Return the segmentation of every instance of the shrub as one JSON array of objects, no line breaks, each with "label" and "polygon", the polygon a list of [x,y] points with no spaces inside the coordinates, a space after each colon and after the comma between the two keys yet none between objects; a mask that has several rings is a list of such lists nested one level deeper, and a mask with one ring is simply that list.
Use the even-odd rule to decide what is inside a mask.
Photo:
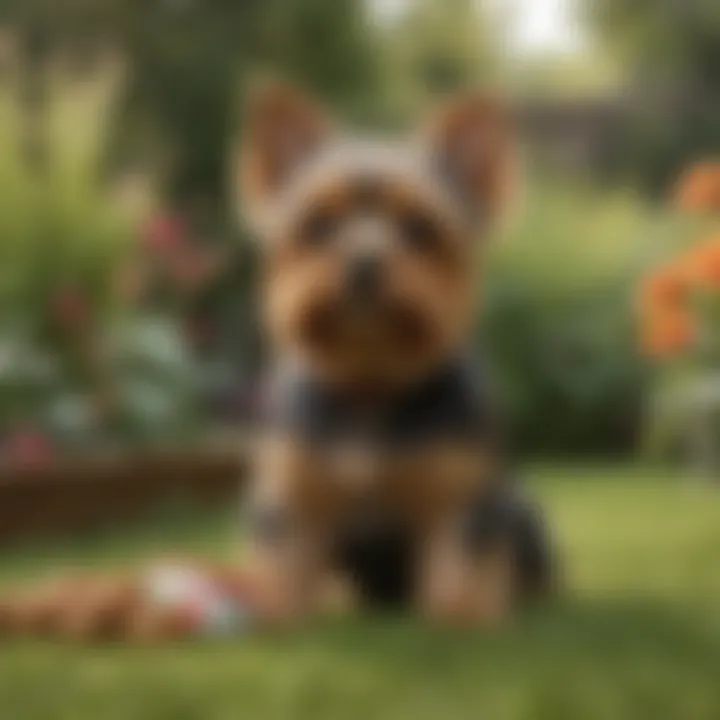
[{"label": "shrub", "polygon": [[[28,119],[15,99],[12,77],[0,87],[0,257],[0,438],[11,452],[20,447],[19,455],[39,455],[32,448],[43,447],[47,458],[47,444],[84,447],[120,438],[162,437],[179,430],[192,414],[190,368],[183,337],[174,314],[159,310],[147,318],[119,287],[118,274],[137,252],[138,225],[144,212],[138,203],[132,213],[102,175],[108,114],[113,108],[114,86],[110,75],[95,80],[72,81],[58,72],[48,85],[42,115]],[[32,140],[43,151],[38,158],[27,155],[28,127],[32,127]]]},{"label": "shrub", "polygon": [[666,217],[654,215],[636,199],[622,193],[602,195],[580,188],[544,188],[528,198],[523,218],[491,255],[488,277],[487,310],[480,341],[487,348],[491,369],[500,389],[509,424],[520,448],[536,453],[624,453],[634,449],[640,426],[646,382],[643,362],[636,350],[633,315],[630,311],[635,281],[648,257],[657,253],[664,240],[659,228],[670,238],[674,237]]}]

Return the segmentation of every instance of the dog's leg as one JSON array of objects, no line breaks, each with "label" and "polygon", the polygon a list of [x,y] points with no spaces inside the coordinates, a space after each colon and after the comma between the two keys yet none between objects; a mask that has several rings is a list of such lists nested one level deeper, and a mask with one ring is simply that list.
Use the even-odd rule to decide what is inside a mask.
[{"label": "dog's leg", "polygon": [[464,624],[468,622],[473,599],[474,586],[471,580],[471,571],[474,569],[461,549],[456,524],[449,519],[427,530],[427,534],[422,540],[419,551],[420,555],[418,565],[418,585],[416,591],[416,598],[421,614],[434,621],[450,624]]},{"label": "dog's leg", "polygon": [[417,593],[416,599],[421,612],[434,620],[454,624],[473,624],[489,627],[501,622],[510,608],[515,592],[515,565],[510,547],[505,542],[496,542],[478,547],[468,532],[468,517],[472,517],[478,492],[489,494],[493,483],[495,462],[492,454],[459,446],[439,447],[427,458],[425,475],[416,476],[416,487],[423,490],[414,494],[416,513],[420,523]]},{"label": "dog's leg", "polygon": [[272,624],[282,624],[295,621],[316,609],[321,604],[319,597],[323,589],[323,579],[327,577],[329,545],[337,499],[326,482],[321,468],[309,452],[292,441],[273,439],[263,445],[250,498],[250,520],[251,528],[249,570],[258,587],[266,621]]},{"label": "dog's leg", "polygon": [[511,554],[505,546],[494,547],[478,555],[470,551],[465,545],[457,523],[449,520],[436,528],[426,539],[421,551],[418,599],[421,612],[430,619],[444,624],[459,625],[469,625],[490,629],[502,623],[507,618],[515,596],[515,571]]},{"label": "dog's leg", "polygon": [[492,548],[471,560],[474,567],[472,574],[474,589],[474,599],[475,617],[480,625],[490,628],[505,623],[509,617],[518,597],[517,566],[512,549],[506,543]]}]

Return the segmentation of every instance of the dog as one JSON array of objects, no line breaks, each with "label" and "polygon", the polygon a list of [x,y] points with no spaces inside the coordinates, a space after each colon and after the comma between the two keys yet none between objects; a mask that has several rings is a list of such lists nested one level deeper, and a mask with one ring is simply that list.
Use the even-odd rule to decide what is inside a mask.
[{"label": "dog", "polygon": [[251,97],[238,175],[243,212],[262,249],[261,313],[273,359],[250,503],[251,567],[257,568],[267,597],[275,598],[278,618],[299,619],[323,606],[324,588],[343,588],[343,597],[372,606],[406,606],[435,621],[489,626],[503,621],[521,600],[539,595],[553,584],[551,554],[541,514],[520,494],[503,457],[495,409],[482,372],[466,351],[478,304],[484,250],[507,209],[515,182],[515,151],[511,115],[499,100],[480,93],[469,93],[442,105],[415,135],[393,141],[349,136],[298,90],[273,83],[260,89]]},{"label": "dog", "polygon": [[[314,104],[293,88],[273,83],[254,92],[250,100],[237,174],[244,216],[262,246],[261,314],[272,358],[248,502],[249,555],[245,567],[221,567],[199,560],[175,562],[169,571],[61,578],[0,601],[0,634],[37,634],[81,639],[116,638],[148,640],[190,635],[219,624],[224,629],[236,599],[241,608],[251,595],[261,624],[282,627],[333,607],[353,605],[410,609],[436,623],[489,628],[504,622],[521,602],[543,595],[556,583],[553,556],[541,513],[520,493],[503,450],[497,410],[479,363],[468,353],[469,335],[475,319],[484,251],[506,209],[514,183],[514,139],[509,111],[497,100],[474,92],[444,104],[415,135],[393,142],[345,135]],[[170,592],[180,603],[157,603],[153,596]]]}]

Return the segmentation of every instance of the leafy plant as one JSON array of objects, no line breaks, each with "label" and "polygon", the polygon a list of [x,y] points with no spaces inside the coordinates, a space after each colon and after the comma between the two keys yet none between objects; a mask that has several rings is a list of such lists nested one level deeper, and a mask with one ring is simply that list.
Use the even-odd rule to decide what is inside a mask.
[{"label": "leafy plant", "polygon": [[659,247],[672,239],[656,230],[667,227],[663,216],[657,217],[635,197],[622,193],[599,195],[594,189],[545,187],[527,198],[525,210],[505,239],[494,246],[486,276],[488,284],[485,315],[479,341],[489,359],[494,384],[499,387],[508,422],[519,447],[535,453],[621,453],[633,450],[640,428],[646,388],[645,366],[636,349],[631,305],[636,276]]},{"label": "leafy plant", "polygon": [[[149,317],[121,280],[141,251],[139,226],[150,203],[146,199],[130,208],[115,186],[102,176],[108,115],[113,106],[117,78],[107,73],[92,81],[74,82],[59,69],[46,89],[42,116],[29,118],[16,98],[10,81],[0,87],[0,191],[5,199],[0,211],[0,435],[6,447],[36,454],[40,444],[15,439],[44,437],[51,446],[84,447],[122,440],[165,437],[188,427],[194,412],[190,362],[176,307],[160,307]],[[27,154],[28,139],[43,151],[39,157]]]}]

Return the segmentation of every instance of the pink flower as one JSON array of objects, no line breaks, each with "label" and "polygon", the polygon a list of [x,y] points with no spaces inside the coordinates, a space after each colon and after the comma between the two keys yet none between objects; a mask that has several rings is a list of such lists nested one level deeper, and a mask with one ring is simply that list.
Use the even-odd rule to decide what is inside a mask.
[{"label": "pink flower", "polygon": [[179,289],[185,292],[195,292],[201,289],[213,280],[219,273],[225,261],[224,253],[214,250],[188,245],[174,253],[169,259],[168,271]]},{"label": "pink flower", "polygon": [[51,442],[41,431],[33,429],[17,430],[5,442],[5,450],[12,461],[27,466],[45,466],[54,458],[54,448]]},{"label": "pink flower", "polygon": [[184,224],[180,218],[169,215],[165,215],[152,219],[144,233],[144,238],[146,246],[153,252],[164,254],[178,249],[182,244],[186,237],[186,229]]}]

